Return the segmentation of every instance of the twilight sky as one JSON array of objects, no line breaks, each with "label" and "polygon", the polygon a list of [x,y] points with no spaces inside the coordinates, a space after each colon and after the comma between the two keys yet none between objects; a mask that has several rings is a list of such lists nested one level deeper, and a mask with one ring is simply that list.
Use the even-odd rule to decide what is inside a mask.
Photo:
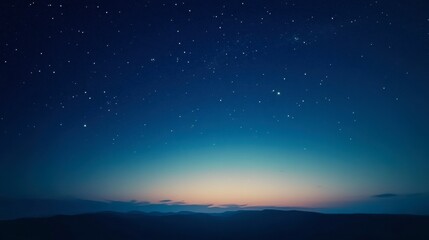
[{"label": "twilight sky", "polygon": [[[429,4],[425,1],[386,0],[372,1],[155,1],[26,1],[0,1],[0,196],[12,198],[79,199],[129,201],[184,205],[189,204],[218,206],[228,204],[259,206],[334,208],[350,203],[360,203],[360,212],[370,209],[365,202],[377,199],[427,195],[429,191],[429,77]],[[401,210],[407,199],[391,205],[391,209]]]}]

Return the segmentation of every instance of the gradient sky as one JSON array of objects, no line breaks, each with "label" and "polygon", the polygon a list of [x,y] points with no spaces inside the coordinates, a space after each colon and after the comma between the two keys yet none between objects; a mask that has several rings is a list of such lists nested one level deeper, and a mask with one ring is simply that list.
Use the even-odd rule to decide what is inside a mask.
[{"label": "gradient sky", "polygon": [[429,4],[425,1],[385,0],[369,1],[91,1],[0,1],[0,196],[19,198],[72,198],[99,200],[163,202],[167,203],[263,206],[336,207],[349,202],[363,202],[374,197],[407,196],[429,192],[429,91]]}]

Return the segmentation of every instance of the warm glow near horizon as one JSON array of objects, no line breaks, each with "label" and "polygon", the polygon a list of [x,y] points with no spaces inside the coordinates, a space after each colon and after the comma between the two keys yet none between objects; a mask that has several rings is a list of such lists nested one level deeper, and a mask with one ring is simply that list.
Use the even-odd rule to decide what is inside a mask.
[{"label": "warm glow near horizon", "polygon": [[[81,191],[86,189],[79,188],[80,194],[102,193],[98,195],[92,194],[94,199],[122,200],[127,201],[132,199],[154,203],[158,203],[163,200],[168,200],[172,203],[176,202],[189,204],[222,205],[233,204],[251,206],[280,206],[303,207],[318,207],[367,196],[372,193],[363,191],[368,188],[369,181],[377,175],[368,174],[368,179],[353,178],[361,170],[354,166],[354,172],[347,173],[353,166],[345,165],[336,167],[337,174],[333,174],[328,157],[314,156],[272,149],[243,147],[234,149],[228,148],[215,150],[211,149],[203,149],[188,151],[183,151],[178,154],[161,154],[152,161],[137,161],[148,163],[140,165],[133,164],[121,169],[111,169],[100,173],[103,177],[93,175],[94,179],[103,179],[103,182],[94,182],[91,188],[87,188],[85,193]],[[337,177],[349,175],[354,181],[341,182]],[[349,187],[353,187],[354,191],[350,192]],[[324,164],[318,164],[322,159]]]}]

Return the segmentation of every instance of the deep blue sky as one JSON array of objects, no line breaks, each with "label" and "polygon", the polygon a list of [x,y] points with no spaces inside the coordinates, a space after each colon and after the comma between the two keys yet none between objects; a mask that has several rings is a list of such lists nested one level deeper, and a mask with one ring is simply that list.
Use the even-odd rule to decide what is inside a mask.
[{"label": "deep blue sky", "polygon": [[[133,200],[157,203],[216,205],[233,204],[252,206],[342,207],[351,203],[359,203],[359,212],[377,208],[365,204],[376,195],[381,199],[425,195],[429,190],[429,109],[426,105],[429,101],[429,4],[425,1],[385,1],[72,1],[1,1],[0,15],[0,196],[16,198],[44,198],[57,199],[68,197],[83,199],[124,201]],[[417,212],[404,198],[391,206],[391,210]]]}]

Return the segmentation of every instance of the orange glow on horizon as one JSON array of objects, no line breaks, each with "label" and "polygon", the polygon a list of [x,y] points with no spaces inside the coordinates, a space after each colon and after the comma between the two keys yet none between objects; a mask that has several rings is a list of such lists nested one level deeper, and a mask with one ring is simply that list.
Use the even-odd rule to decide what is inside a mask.
[{"label": "orange glow on horizon", "polygon": [[[161,204],[168,204],[181,203],[195,205],[210,205],[214,206],[229,205],[288,207],[320,207],[342,202],[353,201],[364,192],[370,179],[357,178],[358,172],[352,170],[356,167],[345,162],[341,170],[332,167],[330,159],[319,155],[315,156],[256,149],[254,151],[237,149],[227,149],[214,151],[205,150],[184,152],[180,154],[168,155],[162,155],[158,158],[154,158],[151,162],[141,160],[142,164],[122,169],[114,168],[109,171],[105,169],[104,176],[98,179],[110,180],[95,182],[86,189],[85,195],[98,199],[125,201],[134,200],[156,204],[169,199]],[[338,175],[345,179],[352,178],[356,181],[338,181]],[[108,192],[98,192],[99,188],[115,190]],[[374,174],[378,174],[375,168]],[[78,192],[82,193],[81,187]],[[355,189],[354,193],[349,191]]]},{"label": "orange glow on horizon", "polygon": [[152,202],[158,202],[163,199],[170,199],[173,201],[182,201],[188,204],[196,204],[213,205],[218,206],[232,204],[251,206],[275,206],[312,207],[333,201],[332,194],[324,194],[324,190],[304,182],[299,183],[292,178],[289,180],[277,176],[259,174],[250,172],[246,174],[226,173],[215,173],[202,173],[198,176],[191,176],[187,178],[175,179],[163,182],[163,184],[152,190],[149,195],[142,196],[141,199],[148,199]]}]

